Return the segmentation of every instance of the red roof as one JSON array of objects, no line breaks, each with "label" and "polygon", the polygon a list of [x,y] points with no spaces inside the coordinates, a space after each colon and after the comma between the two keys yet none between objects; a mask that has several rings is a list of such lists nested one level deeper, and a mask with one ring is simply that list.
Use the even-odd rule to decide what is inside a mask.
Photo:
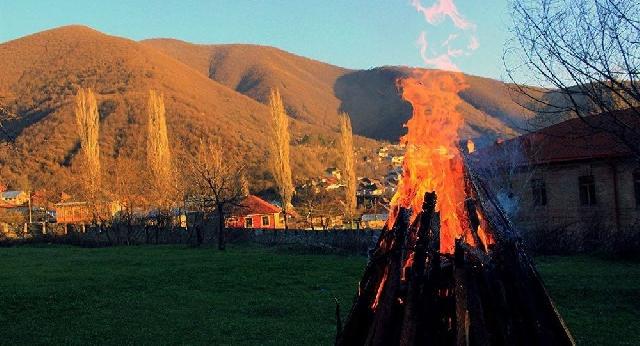
[{"label": "red roof", "polygon": [[269,203],[266,201],[254,195],[250,195],[242,201],[234,214],[242,215],[265,214],[271,214],[278,213],[282,210],[279,207]]},{"label": "red roof", "polygon": [[[527,164],[536,164],[606,158],[624,157],[632,155],[633,151],[611,132],[618,130],[622,127],[627,127],[637,132],[640,127],[640,117],[632,110],[615,112],[592,116],[583,119],[579,118],[571,119],[535,132],[529,133],[479,151],[476,157],[502,155],[506,152],[512,152],[508,155],[516,155],[520,152],[522,163]],[[628,134],[627,138],[634,138]]]}]

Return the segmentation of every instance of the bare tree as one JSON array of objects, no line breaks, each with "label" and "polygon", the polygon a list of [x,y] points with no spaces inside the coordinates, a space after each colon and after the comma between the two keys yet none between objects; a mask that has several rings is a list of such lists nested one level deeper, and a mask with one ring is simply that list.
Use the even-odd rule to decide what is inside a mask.
[{"label": "bare tree", "polygon": [[355,167],[355,158],[353,146],[353,138],[352,129],[349,116],[345,113],[340,114],[340,131],[341,135],[340,140],[343,159],[343,172],[345,183],[345,208],[344,213],[349,222],[352,226],[352,221],[355,216],[357,205],[357,199],[356,195],[357,191],[357,185]]},{"label": "bare tree", "polygon": [[[637,125],[640,114],[640,89],[638,83],[640,68],[640,2],[624,0],[533,0],[515,1],[511,5],[513,14],[515,45],[505,51],[505,63],[509,77],[515,84],[515,90],[525,97],[524,105],[541,115],[537,118],[558,120],[557,115],[579,117],[592,127],[611,133],[640,157],[640,129]],[[542,90],[523,86],[525,82],[530,83],[536,81],[553,89]],[[604,112],[610,113],[604,122],[588,116]]]},{"label": "bare tree", "polygon": [[193,158],[190,164],[193,195],[195,199],[199,200],[205,212],[215,210],[218,218],[218,249],[225,250],[225,216],[235,207],[239,206],[241,201],[248,195],[248,188],[244,173],[244,166],[234,160],[229,160],[224,157],[222,146],[218,142],[209,143],[201,142],[198,152]]},{"label": "bare tree", "polygon": [[292,196],[294,192],[290,163],[290,136],[288,126],[288,118],[284,108],[282,99],[278,90],[274,88],[271,92],[269,99],[269,105],[272,123],[271,152],[271,161],[273,173],[279,193],[281,197],[284,216],[285,230],[288,230],[288,215],[287,211],[291,203]]},{"label": "bare tree", "polygon": [[147,209],[147,204],[144,197],[146,193],[144,182],[146,178],[138,162],[132,159],[119,156],[116,160],[112,174],[111,192],[114,200],[118,202],[121,207],[114,226],[125,226],[125,240],[127,245],[131,245],[131,240],[134,233],[134,227],[142,223],[143,219],[142,211]]},{"label": "bare tree", "polygon": [[344,210],[342,201],[342,197],[333,192],[327,191],[323,188],[316,187],[309,183],[301,187],[297,192],[295,196],[295,201],[298,206],[300,213],[306,217],[306,226],[314,230],[318,224],[314,221],[319,219],[319,226],[323,229],[327,228],[328,221],[332,216],[337,215]]},{"label": "bare tree", "polygon": [[91,203],[95,203],[101,186],[101,170],[99,140],[99,115],[95,96],[91,89],[84,89],[80,88],[76,96],[75,105],[75,113],[78,133],[80,138],[80,146],[84,159],[83,172],[82,176],[86,191]]}]

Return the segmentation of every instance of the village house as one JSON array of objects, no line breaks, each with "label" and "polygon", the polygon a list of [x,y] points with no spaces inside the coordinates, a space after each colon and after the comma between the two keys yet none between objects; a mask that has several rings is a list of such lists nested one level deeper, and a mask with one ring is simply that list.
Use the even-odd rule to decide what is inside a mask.
[{"label": "village house", "polygon": [[[284,229],[284,214],[281,208],[266,201],[255,195],[250,195],[239,204],[241,205],[234,210],[231,217],[225,220],[226,226],[232,228],[259,229]],[[293,212],[288,212],[290,219],[293,215]]]},{"label": "village house", "polygon": [[398,156],[393,156],[391,157],[391,161],[393,165],[393,166],[397,167],[402,166],[404,159],[404,155],[396,155]]},{"label": "village house", "polygon": [[377,154],[380,158],[387,158],[389,156],[388,149],[387,147],[382,147],[378,149]]},{"label": "village house", "polygon": [[92,220],[92,214],[90,210],[87,202],[63,202],[54,204],[56,218],[56,222],[59,223],[71,224],[90,223]]},{"label": "village house", "polygon": [[[64,224],[88,224],[94,221],[94,212],[93,207],[88,202],[80,201],[65,201],[54,204],[56,222]],[[105,202],[95,206],[98,217],[105,218],[111,218],[115,216],[123,209],[119,202]]]},{"label": "village house", "polygon": [[385,192],[385,188],[379,180],[375,179],[371,179],[366,177],[361,177],[363,178],[358,179],[358,185],[356,193],[358,200],[358,204],[363,204],[367,200],[374,200],[382,196]]},{"label": "village house", "polygon": [[388,213],[371,213],[367,214],[363,214],[360,221],[361,223],[361,227],[367,229],[382,229],[386,223],[388,218]]},{"label": "village house", "polygon": [[14,190],[7,190],[9,191],[4,191],[0,193],[0,200],[8,204],[19,206],[27,204],[29,200],[29,196],[26,192],[22,191]]},{"label": "village house", "polygon": [[338,168],[334,167],[330,167],[325,170],[325,172],[326,176],[330,178],[332,177],[338,180],[342,179],[341,178],[341,170]]},{"label": "village house", "polygon": [[326,191],[330,191],[345,187],[344,186],[344,184],[340,183],[338,178],[331,176],[332,177],[324,178],[321,180]]},{"label": "village house", "polygon": [[7,223],[11,224],[16,223],[21,223],[25,221],[24,213],[28,212],[27,207],[21,206],[16,205],[2,201],[0,201],[0,223]]},{"label": "village house", "polygon": [[[516,226],[526,235],[533,236],[541,234],[564,234],[579,244],[584,233],[625,231],[640,232],[640,166],[630,149],[609,132],[601,130],[612,120],[611,115],[593,116],[589,126],[582,119],[572,119],[496,145],[473,155],[477,166],[481,167],[497,195],[501,205],[511,217]],[[632,123],[640,127],[640,122],[632,117],[624,117]],[[618,120],[623,115],[617,114]]]}]

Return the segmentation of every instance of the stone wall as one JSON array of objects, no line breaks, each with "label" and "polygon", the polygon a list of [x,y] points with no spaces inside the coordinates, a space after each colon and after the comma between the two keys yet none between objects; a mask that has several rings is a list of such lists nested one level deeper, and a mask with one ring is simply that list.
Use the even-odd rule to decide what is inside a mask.
[{"label": "stone wall", "polygon": [[[600,247],[604,248],[609,239],[622,233],[640,233],[640,210],[636,205],[633,176],[634,171],[638,168],[638,164],[632,161],[620,160],[593,160],[588,162],[583,162],[552,164],[537,167],[533,170],[520,172],[510,179],[518,208],[511,216],[514,224],[528,242],[535,247],[558,247],[557,252],[571,251],[592,250]],[[593,175],[594,179],[597,203],[589,206],[581,205],[579,191],[579,176]],[[547,204],[535,207],[531,182],[532,178],[545,180]]]},{"label": "stone wall", "polygon": [[[177,244],[213,246],[217,245],[218,230],[214,223],[196,229],[176,228],[167,229],[155,227],[134,226],[128,227],[121,225],[103,228],[91,226],[52,224],[31,224],[25,233],[24,225],[10,226],[10,232],[0,232],[0,243],[7,245],[18,243],[59,243],[89,246],[135,245],[152,244]],[[287,231],[281,230],[239,229],[227,229],[226,238],[228,243],[253,243],[267,245],[298,245],[317,248],[345,250],[352,253],[367,254],[368,249],[374,246],[381,230],[355,230],[333,229],[312,231],[291,229]]]}]

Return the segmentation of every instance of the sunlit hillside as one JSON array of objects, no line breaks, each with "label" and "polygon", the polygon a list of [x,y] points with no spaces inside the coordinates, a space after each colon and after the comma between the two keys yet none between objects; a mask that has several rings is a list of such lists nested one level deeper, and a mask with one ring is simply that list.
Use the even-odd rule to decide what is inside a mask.
[{"label": "sunlit hillside", "polygon": [[[267,107],[207,77],[195,69],[149,46],[123,38],[109,36],[83,26],[69,26],[43,32],[5,43],[0,45],[0,102],[17,116],[2,121],[13,137],[0,148],[2,179],[12,186],[28,180],[33,186],[51,189],[73,191],[70,177],[77,166],[78,139],[73,110],[73,97],[79,87],[92,88],[96,92],[101,119],[100,145],[106,175],[118,157],[131,158],[140,165],[144,161],[147,116],[146,107],[149,89],[156,89],[163,94],[166,103],[170,142],[176,163],[183,163],[182,157],[194,151],[200,138],[217,138],[221,140],[230,159],[245,160],[253,176],[253,188],[260,189],[266,185],[262,183],[268,176],[267,150],[269,128]],[[293,138],[307,136],[311,139],[295,148],[293,160],[294,177],[298,179],[321,174],[325,167],[336,164],[337,157],[333,143],[336,134],[332,126],[318,127],[293,119],[291,125]],[[369,140],[359,139],[358,144],[373,147],[377,144]]]},{"label": "sunlit hillside", "polygon": [[[322,126],[334,126],[339,111],[347,111],[352,119],[355,133],[368,137],[395,141],[404,133],[403,125],[410,116],[411,107],[401,99],[396,83],[398,79],[410,73],[410,69],[405,67],[383,67],[366,70],[350,70],[302,57],[271,47],[252,45],[198,45],[171,39],[155,39],[142,41],[146,45],[156,48],[194,68],[203,74],[264,104],[269,88],[279,87],[291,116],[306,122]],[[463,136],[490,141],[498,137],[507,137],[519,133],[531,113],[513,101],[516,96],[504,82],[473,76],[465,76],[469,87],[460,94],[464,102],[460,108],[466,121]]]}]

